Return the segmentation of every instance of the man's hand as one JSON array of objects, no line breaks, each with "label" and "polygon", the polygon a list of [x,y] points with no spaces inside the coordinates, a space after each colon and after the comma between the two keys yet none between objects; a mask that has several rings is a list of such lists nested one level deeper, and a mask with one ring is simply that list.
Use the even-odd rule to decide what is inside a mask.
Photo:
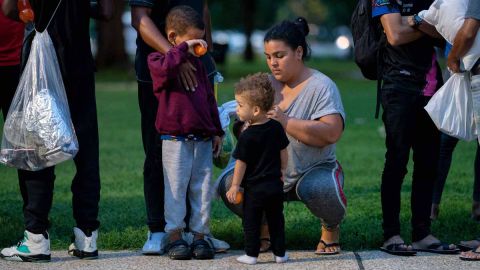
[{"label": "man's hand", "polygon": [[460,59],[455,56],[454,54],[450,53],[447,60],[447,64],[449,71],[455,73],[459,73],[461,72],[460,67]]},{"label": "man's hand", "polygon": [[195,88],[199,85],[195,76],[195,72],[197,71],[193,64],[188,61],[187,61],[179,66],[179,78],[184,88],[188,91],[195,91]]}]

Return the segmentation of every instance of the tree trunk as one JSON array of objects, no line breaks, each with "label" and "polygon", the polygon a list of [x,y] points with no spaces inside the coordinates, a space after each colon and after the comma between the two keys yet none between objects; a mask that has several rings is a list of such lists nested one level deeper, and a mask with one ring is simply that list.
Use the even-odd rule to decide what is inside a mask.
[{"label": "tree trunk", "polygon": [[129,66],[128,57],[125,50],[125,43],[123,33],[123,25],[121,17],[124,11],[125,0],[114,0],[114,11],[112,19],[108,22],[96,21],[97,37],[97,42],[98,46],[96,58],[96,63],[98,67],[124,67]]},{"label": "tree trunk", "polygon": [[252,45],[250,40],[254,27],[254,23],[255,10],[256,6],[255,4],[255,0],[244,0],[243,3],[243,20],[245,31],[246,43],[246,47],[244,53],[244,60],[250,62],[254,60],[254,55]]}]

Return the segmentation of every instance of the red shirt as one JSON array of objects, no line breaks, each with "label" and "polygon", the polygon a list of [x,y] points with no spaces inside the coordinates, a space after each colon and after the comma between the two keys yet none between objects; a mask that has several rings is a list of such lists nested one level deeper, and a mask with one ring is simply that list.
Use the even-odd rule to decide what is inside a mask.
[{"label": "red shirt", "polygon": [[[164,135],[169,135],[184,136],[192,134],[201,137],[222,136],[224,133],[221,126],[217,106],[212,88],[209,83],[205,68],[198,58],[188,53],[188,45],[184,42],[170,49],[165,55],[158,52],[151,53],[148,58],[148,63],[153,83],[153,91],[159,102],[156,120],[156,127],[159,134]],[[197,69],[196,75],[198,86],[194,92],[184,90],[183,86],[178,79],[178,74],[179,66],[188,59]]]},{"label": "red shirt", "polygon": [[[20,22],[15,21],[6,17],[0,10],[0,66],[10,66],[19,65],[24,34],[24,24]],[[3,4],[3,0],[0,0],[0,6]]]}]

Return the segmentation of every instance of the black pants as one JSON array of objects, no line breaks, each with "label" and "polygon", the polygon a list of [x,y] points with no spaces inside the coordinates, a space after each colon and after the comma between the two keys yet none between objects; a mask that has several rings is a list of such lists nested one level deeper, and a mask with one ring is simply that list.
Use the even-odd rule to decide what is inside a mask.
[{"label": "black pants", "polygon": [[15,66],[0,66],[0,109],[3,115],[3,119],[5,120],[12,100],[16,90],[18,84],[20,73],[20,64]]},{"label": "black pants", "polygon": [[[64,81],[72,120],[79,143],[79,151],[73,160],[77,169],[71,185],[73,211],[73,215],[76,222],[76,226],[86,232],[96,230],[99,226],[98,216],[100,193],[99,158],[98,129],[95,96],[94,76],[92,72],[91,76],[86,75],[80,78],[70,78]],[[18,170],[20,188],[23,201],[23,210],[26,230],[38,234],[46,231],[49,226],[48,215],[52,204],[55,175],[53,166],[36,172]]]},{"label": "black pants", "polygon": [[152,83],[138,81],[138,99],[141,116],[141,125],[142,139],[145,156],[143,176],[144,176],[144,194],[147,216],[147,224],[151,232],[163,232],[165,227],[164,208],[164,187],[163,172],[161,156],[161,142],[155,127],[155,123],[158,105],[158,102],[153,93],[153,87]]},{"label": "black pants", "polygon": [[[442,133],[440,138],[440,149],[438,169],[438,174],[435,183],[432,199],[432,203],[436,204],[440,204],[441,199],[444,187],[449,171],[451,164],[453,152],[459,140],[456,138],[443,133]],[[473,196],[473,201],[480,202],[480,146],[478,143],[474,163],[474,173]]]},{"label": "black pants", "polygon": [[439,132],[424,109],[424,107],[430,98],[418,94],[403,92],[396,89],[384,88],[382,92],[382,104],[384,112],[382,118],[385,126],[386,136],[386,150],[384,170],[382,175],[381,194],[383,217],[383,227],[385,240],[400,233],[400,223],[399,219],[401,200],[401,187],[407,171],[410,149],[413,149],[413,169],[411,199],[412,224],[412,241],[418,241],[430,234],[430,212],[432,193],[438,163],[439,141]]},{"label": "black pants", "polygon": [[285,256],[285,241],[283,207],[283,202],[284,196],[281,182],[278,178],[275,182],[271,181],[262,183],[255,184],[245,189],[243,209],[244,216],[243,223],[245,238],[245,251],[248,256],[258,257],[260,246],[260,229],[262,221],[263,212],[267,220],[270,236],[272,252],[277,256]]}]

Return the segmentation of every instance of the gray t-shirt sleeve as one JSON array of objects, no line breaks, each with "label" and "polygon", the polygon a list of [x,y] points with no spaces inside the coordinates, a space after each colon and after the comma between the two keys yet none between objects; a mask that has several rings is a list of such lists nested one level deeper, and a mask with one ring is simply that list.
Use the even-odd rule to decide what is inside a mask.
[{"label": "gray t-shirt sleeve", "polygon": [[470,0],[469,3],[465,17],[466,18],[473,18],[479,20],[480,20],[480,0]]},{"label": "gray t-shirt sleeve", "polygon": [[334,114],[340,114],[345,122],[345,115],[339,92],[336,85],[329,79],[325,79],[327,80],[323,80],[321,84],[317,84],[316,88],[317,87],[323,89],[319,89],[317,99],[314,110],[310,117],[310,120],[315,120],[327,115]]}]

